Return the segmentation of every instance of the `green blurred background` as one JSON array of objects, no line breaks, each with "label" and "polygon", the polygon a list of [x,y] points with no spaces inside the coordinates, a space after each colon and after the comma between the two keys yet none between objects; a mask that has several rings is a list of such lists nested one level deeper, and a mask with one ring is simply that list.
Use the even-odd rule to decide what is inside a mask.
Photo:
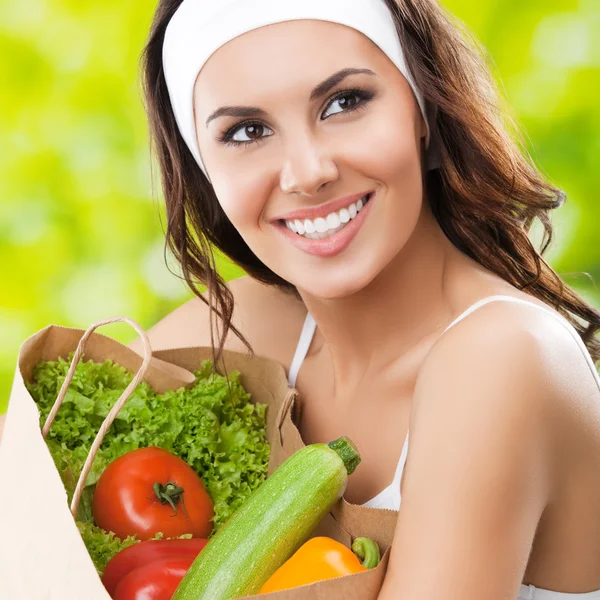
[{"label": "green blurred background", "polygon": [[[0,263],[2,267],[0,305],[0,413],[4,412],[20,344],[25,338],[50,323],[85,328],[97,320],[119,315],[129,316],[147,328],[191,296],[181,281],[166,268],[163,255],[163,216],[157,172],[151,177],[146,124],[141,102],[138,63],[155,4],[136,0],[20,0],[0,0],[0,79],[3,89],[0,98]],[[545,174],[568,194],[568,203],[552,214],[556,238],[546,257],[550,264],[593,305],[600,309],[600,203],[597,198],[600,176],[600,0],[444,0],[445,5],[467,24],[489,51],[504,94],[525,131],[528,149]],[[134,331],[118,323],[101,331],[126,343],[137,336]],[[244,273],[223,259],[220,266],[227,280]]]}]

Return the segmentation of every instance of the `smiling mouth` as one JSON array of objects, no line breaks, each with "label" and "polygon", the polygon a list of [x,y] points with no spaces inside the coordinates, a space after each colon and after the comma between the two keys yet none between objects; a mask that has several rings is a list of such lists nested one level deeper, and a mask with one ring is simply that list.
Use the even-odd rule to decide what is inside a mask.
[{"label": "smiling mouth", "polygon": [[332,236],[342,230],[357,217],[360,212],[373,196],[372,192],[367,194],[358,201],[349,205],[349,206],[333,212],[323,218],[312,219],[292,220],[288,221],[280,220],[280,224],[301,237],[308,239],[324,239]]}]

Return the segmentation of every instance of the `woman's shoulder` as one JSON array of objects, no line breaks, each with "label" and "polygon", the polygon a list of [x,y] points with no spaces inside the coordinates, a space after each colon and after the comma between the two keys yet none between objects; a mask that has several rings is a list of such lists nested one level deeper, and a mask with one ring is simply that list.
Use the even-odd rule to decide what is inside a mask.
[{"label": "woman's shoulder", "polygon": [[[412,472],[428,472],[428,457],[433,461],[440,448],[451,448],[462,457],[477,456],[492,449],[489,474],[505,473],[508,478],[517,471],[518,462],[509,462],[515,448],[525,466],[525,456],[540,459],[545,466],[539,473],[546,481],[546,500],[554,507],[540,527],[535,555],[551,563],[557,549],[578,538],[579,548],[589,544],[589,522],[597,508],[600,489],[598,485],[598,456],[600,452],[600,391],[596,370],[576,331],[553,309],[542,310],[528,303],[497,301],[482,305],[439,337],[427,355],[417,377],[410,418],[411,444],[407,464],[412,461]],[[577,536],[565,539],[564,531],[578,531]],[[525,580],[537,577],[537,572],[528,570]],[[539,300],[531,303],[544,309],[548,307]],[[451,464],[452,458],[444,454],[444,462]],[[464,465],[462,458],[452,464]],[[435,447],[428,446],[434,439]]]},{"label": "woman's shoulder", "polygon": [[567,380],[571,379],[575,373],[586,374],[588,382],[594,379],[589,377],[590,366],[579,334],[564,316],[542,301],[522,292],[504,293],[490,296],[472,304],[478,306],[446,330],[436,341],[425,361],[446,361],[453,355],[459,361],[461,356],[484,362],[502,355],[509,357],[519,356],[532,367],[537,366],[555,377],[560,376]]},{"label": "woman's shoulder", "polygon": [[[528,302],[496,301],[485,303],[444,332],[436,341],[427,355],[418,375],[414,400],[415,415],[421,410],[420,404],[426,403],[433,404],[455,398],[446,405],[448,411],[489,411],[490,415],[510,414],[510,408],[514,405],[515,414],[530,423],[538,422],[553,432],[557,444],[567,431],[578,431],[580,436],[584,434],[578,414],[593,415],[597,423],[600,418],[600,391],[595,367],[575,329],[555,310],[539,300],[526,298],[524,294],[510,295]],[[592,434],[597,440],[599,434],[588,430],[585,434]],[[498,402],[495,406],[489,399],[497,396]]]},{"label": "woman's shoulder", "polygon": [[[232,323],[250,343],[257,355],[273,358],[285,366],[290,365],[306,313],[305,305],[291,293],[287,293],[276,287],[267,285],[249,276],[244,276],[225,283],[234,297],[234,308],[232,318]],[[147,331],[153,350],[178,347],[211,346],[210,327],[209,323],[210,309],[200,298],[194,297],[168,314]],[[225,344],[225,349],[241,352],[248,352],[247,348],[230,329]],[[141,351],[141,342],[137,339],[129,345],[136,351]],[[207,292],[201,294],[208,300]]]}]

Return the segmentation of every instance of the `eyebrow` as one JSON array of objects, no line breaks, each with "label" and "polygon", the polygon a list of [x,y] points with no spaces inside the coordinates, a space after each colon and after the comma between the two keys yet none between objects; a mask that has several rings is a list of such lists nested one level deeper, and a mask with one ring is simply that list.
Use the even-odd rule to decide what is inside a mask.
[{"label": "eyebrow", "polygon": [[[349,76],[357,74],[364,74],[376,76],[376,73],[367,68],[346,68],[336,72],[317,85],[312,91],[310,95],[310,101],[312,102],[326,95],[332,89]],[[213,120],[222,116],[266,118],[267,114],[262,108],[247,106],[225,106],[219,108],[209,115],[206,121],[206,127]]]}]

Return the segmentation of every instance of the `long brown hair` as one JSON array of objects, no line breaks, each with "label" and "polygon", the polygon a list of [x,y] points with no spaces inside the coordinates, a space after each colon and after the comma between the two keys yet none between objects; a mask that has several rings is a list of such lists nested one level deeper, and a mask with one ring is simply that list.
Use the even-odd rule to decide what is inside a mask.
[{"label": "long brown hair", "polygon": [[[514,286],[545,302],[566,317],[577,330],[595,362],[600,360],[600,342],[595,338],[600,326],[600,313],[578,296],[542,258],[552,240],[552,226],[547,213],[563,204],[566,198],[563,192],[544,179],[525,150],[516,126],[501,107],[501,99],[483,47],[435,0],[385,0],[393,17],[413,78],[430,106],[438,107],[432,127],[439,137],[441,168],[429,172],[426,177],[427,195],[434,215],[445,234],[461,251]],[[162,48],[166,26],[182,0],[160,0],[141,59],[143,88],[151,138],[158,161],[167,215],[166,246],[180,263],[183,277],[193,293],[210,307],[210,327],[215,365],[220,358],[230,328],[252,352],[250,344],[231,322],[234,301],[232,294],[215,268],[214,246],[254,278],[298,296],[296,288],[273,272],[256,257],[223,212],[211,185],[196,163],[178,130],[169,99],[162,66]],[[542,223],[544,232],[539,253],[527,235],[536,218]],[[199,283],[208,287],[208,302],[198,289]],[[212,319],[221,331],[216,346]]]}]

